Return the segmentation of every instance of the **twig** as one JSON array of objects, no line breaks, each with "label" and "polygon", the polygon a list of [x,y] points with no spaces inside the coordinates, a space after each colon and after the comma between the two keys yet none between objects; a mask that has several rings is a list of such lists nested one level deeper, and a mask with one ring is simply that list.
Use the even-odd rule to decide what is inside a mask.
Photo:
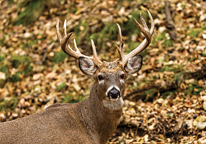
[{"label": "twig", "polygon": [[177,40],[177,36],[175,32],[175,25],[171,16],[170,10],[169,7],[169,1],[167,1],[169,0],[165,1],[165,7],[166,21],[166,26],[170,35],[172,39],[176,41]]}]

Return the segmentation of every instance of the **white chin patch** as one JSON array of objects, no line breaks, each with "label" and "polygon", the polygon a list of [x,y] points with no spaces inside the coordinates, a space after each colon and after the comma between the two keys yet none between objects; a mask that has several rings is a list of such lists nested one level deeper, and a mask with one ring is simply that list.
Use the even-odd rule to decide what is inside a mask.
[{"label": "white chin patch", "polygon": [[108,98],[104,100],[103,101],[104,106],[110,109],[115,110],[121,109],[124,103],[124,102],[122,97],[113,98],[109,97],[111,98],[106,97]]},{"label": "white chin patch", "polygon": [[119,95],[117,98],[112,98],[110,95],[109,99],[112,101],[118,101],[120,97]]}]

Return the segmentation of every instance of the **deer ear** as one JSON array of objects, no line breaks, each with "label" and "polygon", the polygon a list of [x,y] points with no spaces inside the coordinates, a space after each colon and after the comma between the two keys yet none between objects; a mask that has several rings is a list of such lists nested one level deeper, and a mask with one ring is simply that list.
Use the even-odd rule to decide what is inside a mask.
[{"label": "deer ear", "polygon": [[140,70],[142,65],[142,56],[140,55],[136,56],[135,56],[131,58],[127,61],[127,63],[124,68],[129,75],[132,74],[133,74]]},{"label": "deer ear", "polygon": [[80,69],[84,74],[92,76],[96,71],[97,70],[96,66],[93,62],[93,61],[89,59],[84,57],[80,57],[79,60],[79,65]]}]

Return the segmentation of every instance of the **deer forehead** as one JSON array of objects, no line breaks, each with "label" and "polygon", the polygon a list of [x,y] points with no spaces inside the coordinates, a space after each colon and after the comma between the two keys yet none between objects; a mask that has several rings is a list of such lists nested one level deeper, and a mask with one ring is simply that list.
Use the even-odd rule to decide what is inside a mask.
[{"label": "deer forehead", "polygon": [[99,70],[100,70],[100,72],[108,73],[113,74],[114,74],[119,71],[123,71],[122,70],[121,66],[118,61],[110,62],[106,62],[104,61],[101,66]]}]

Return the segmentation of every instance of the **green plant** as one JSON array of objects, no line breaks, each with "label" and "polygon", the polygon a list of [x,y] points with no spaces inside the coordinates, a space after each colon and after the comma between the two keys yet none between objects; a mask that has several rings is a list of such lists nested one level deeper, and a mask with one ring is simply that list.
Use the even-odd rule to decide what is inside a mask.
[{"label": "green plant", "polygon": [[57,52],[54,57],[54,60],[53,58],[54,63],[59,63],[64,61],[64,60],[68,55],[61,50],[62,51]]},{"label": "green plant", "polygon": [[62,103],[76,103],[81,101],[85,98],[82,96],[81,95],[75,98],[74,98],[69,94],[68,94],[59,102]]},{"label": "green plant", "polygon": [[204,28],[193,28],[195,29],[191,29],[188,33],[188,35],[189,35],[194,38],[196,38],[203,29],[204,31]]},{"label": "green plant", "polygon": [[[18,25],[22,24],[26,26],[26,25],[30,24],[34,21],[38,19],[39,17],[43,12],[45,10],[48,8],[53,7],[58,7],[60,4],[60,0],[24,0],[15,2],[18,6],[18,8],[19,14],[17,20],[13,20],[13,24]],[[8,0],[12,2],[14,0]]]},{"label": "green plant", "polygon": [[8,76],[9,72],[8,65],[5,63],[1,63],[0,66],[0,71],[4,73]]},{"label": "green plant", "polygon": [[162,94],[163,99],[167,98],[168,94],[169,95],[173,96],[175,93],[174,91],[167,91]]},{"label": "green plant", "polygon": [[3,37],[0,41],[0,45],[3,45],[4,39],[5,41],[5,36],[3,36]]},{"label": "green plant", "polygon": [[160,72],[169,71],[173,71],[175,73],[182,72],[183,70],[183,66],[181,65],[172,65],[174,66],[168,65],[166,65],[162,67],[160,71]]},{"label": "green plant", "polygon": [[0,62],[4,60],[4,57],[2,56],[0,56]]},{"label": "green plant", "polygon": [[14,68],[18,68],[20,65],[25,64],[29,64],[31,61],[29,57],[27,56],[14,56],[12,59],[12,65]]},{"label": "green plant", "polygon": [[71,101],[72,97],[70,94],[68,94],[59,102],[62,103],[69,103]]},{"label": "green plant", "polygon": [[26,65],[23,72],[25,76],[26,75],[27,75],[31,72],[32,72],[33,67],[29,64],[31,63],[27,64]]},{"label": "green plant", "polygon": [[154,88],[150,89],[145,91],[146,97],[145,101],[150,100],[148,99],[153,99],[154,95],[158,92],[158,90]]},{"label": "green plant", "polygon": [[166,39],[165,43],[164,44],[166,48],[169,47],[173,46],[174,42],[174,41],[170,39]]},{"label": "green plant", "polygon": [[15,82],[13,83],[20,81],[21,81],[20,74],[21,76],[21,72],[17,71],[19,72],[17,72],[13,75],[10,77],[11,82]]},{"label": "green plant", "polygon": [[6,100],[2,99],[0,102],[0,111],[4,110],[5,111],[7,112],[9,109],[12,110],[14,110],[16,108],[19,98],[17,98],[13,96],[10,100]]},{"label": "green plant", "polygon": [[64,83],[61,84],[56,87],[56,91],[59,91],[67,87],[68,86]]},{"label": "green plant", "polygon": [[166,33],[164,31],[163,33],[159,33],[153,38],[157,41],[160,41],[166,38],[165,35]]},{"label": "green plant", "polygon": [[[14,56],[12,59],[12,67],[17,68],[15,69],[22,68],[18,71],[20,71],[20,73],[22,73],[26,75],[28,75],[30,71],[31,73],[32,71],[31,61],[30,58],[27,56]],[[16,77],[15,75],[14,78]]]},{"label": "green plant", "polygon": [[200,92],[204,90],[203,88],[194,84],[189,84],[186,90],[185,89],[185,94],[188,94],[199,95]]},{"label": "green plant", "polygon": [[44,9],[45,3],[44,1],[40,0],[27,0],[23,1],[23,2],[19,4],[19,6],[21,10],[19,15],[17,21],[14,22],[15,25],[21,25],[19,24],[27,25],[34,21],[40,16]]},{"label": "green plant", "polygon": [[70,102],[71,103],[75,103],[79,102],[83,100],[83,96],[81,95],[80,94],[77,98],[73,98]]},{"label": "green plant", "polygon": [[[139,22],[141,23],[140,16],[140,12],[141,12],[143,16],[145,21],[147,22],[149,21],[149,17],[147,12],[142,10],[138,11],[137,13],[137,11],[133,11],[131,14],[132,18],[129,19],[127,23],[122,27],[124,27],[123,32],[124,34],[129,36],[130,35],[136,33],[134,34],[138,34],[139,37],[141,33],[141,32],[137,27],[133,19],[134,18]],[[150,23],[146,23],[148,24],[148,27],[150,27]]]},{"label": "green plant", "polygon": [[[93,34],[92,36],[94,39],[94,43],[95,41],[97,45],[101,45],[101,46],[103,49],[106,48],[106,44],[105,43],[106,39],[112,40],[116,40],[117,32],[117,28],[115,24],[111,23],[107,22],[109,23],[107,23],[104,25],[103,26],[101,32],[98,34]],[[97,49],[98,51],[98,46]]]},{"label": "green plant", "polygon": [[202,29],[202,30],[206,30],[206,26],[205,25]]}]

